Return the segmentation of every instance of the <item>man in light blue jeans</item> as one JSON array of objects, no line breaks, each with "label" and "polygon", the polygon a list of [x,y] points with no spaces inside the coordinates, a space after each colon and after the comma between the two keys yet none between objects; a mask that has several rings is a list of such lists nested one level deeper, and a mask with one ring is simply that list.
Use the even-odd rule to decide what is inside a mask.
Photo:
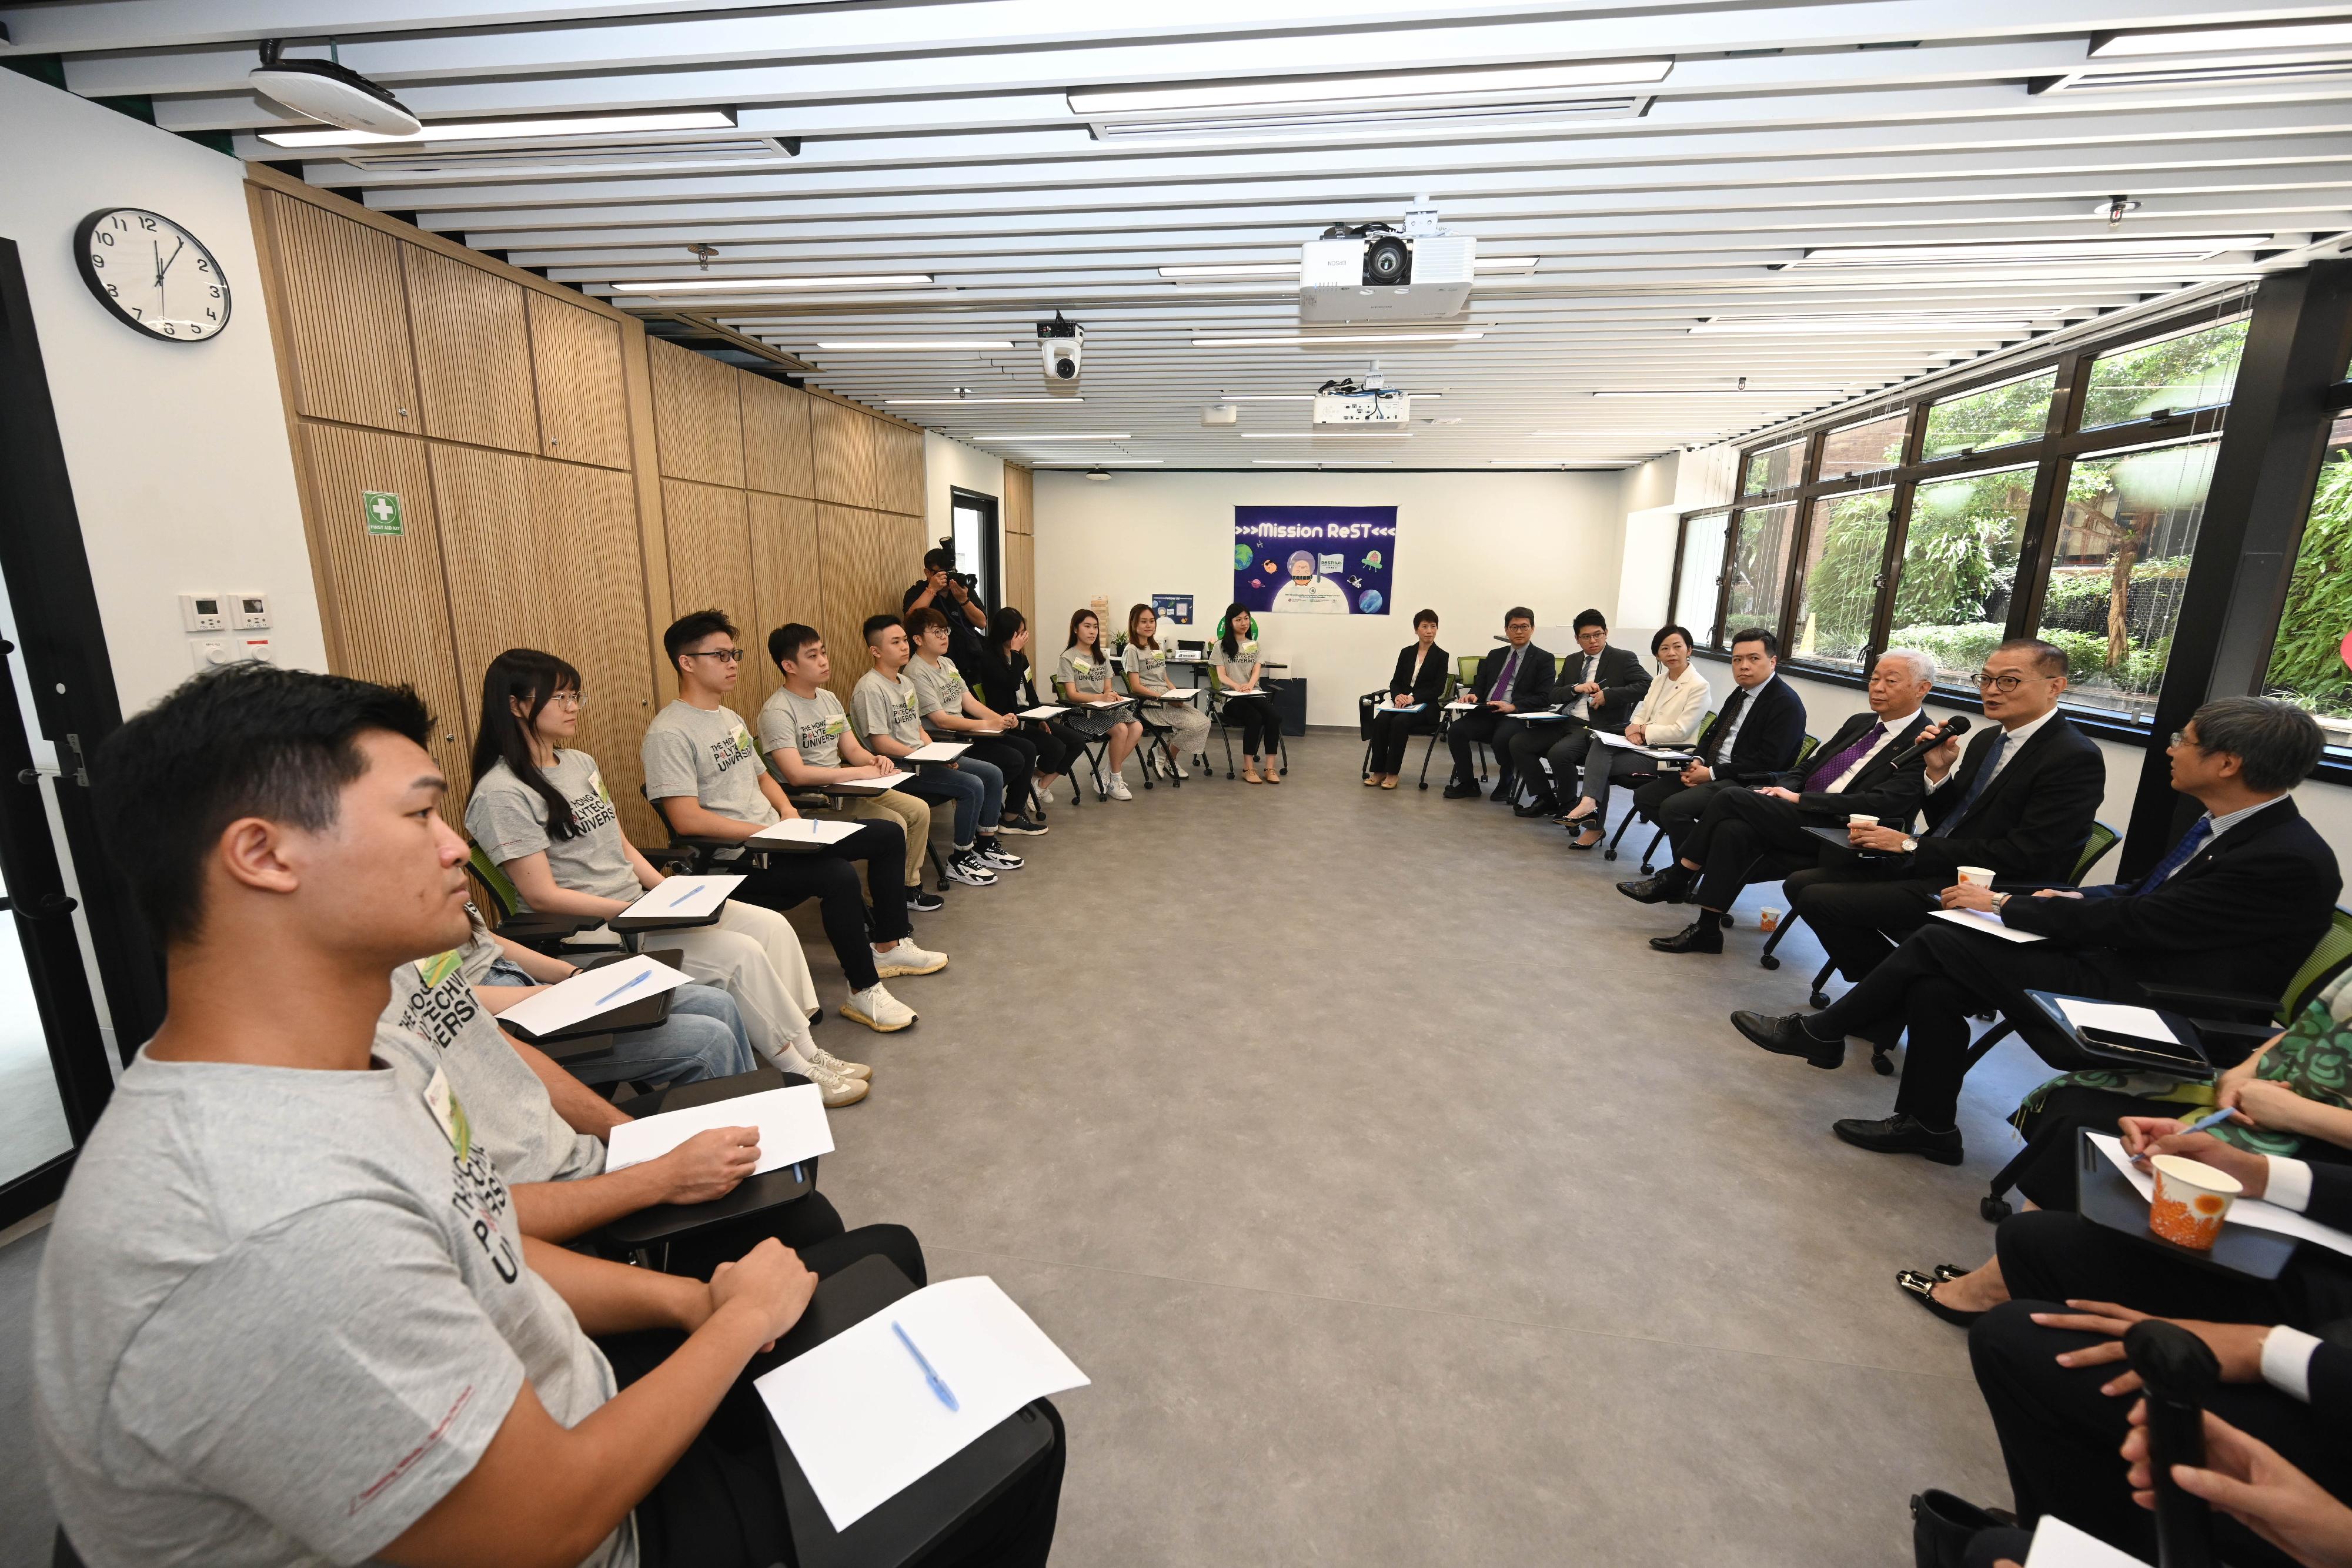
[{"label": "man in light blue jeans", "polygon": [[[567,1071],[590,1086],[615,1082],[688,1083],[751,1071],[760,1064],[732,998],[719,988],[689,983],[673,990],[667,1019],[654,1028],[614,1035],[611,1053],[567,1065]],[[501,956],[482,980],[483,988],[533,988],[551,982],[535,977],[509,956]],[[562,959],[546,959],[546,964],[575,974],[578,969]]]}]

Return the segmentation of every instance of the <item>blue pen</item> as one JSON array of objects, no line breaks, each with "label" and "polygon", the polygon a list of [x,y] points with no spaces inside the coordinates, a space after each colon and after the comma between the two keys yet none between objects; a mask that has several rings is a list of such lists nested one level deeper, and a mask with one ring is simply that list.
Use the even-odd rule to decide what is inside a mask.
[{"label": "blue pen", "polygon": [[2235,1113],[2231,1108],[2219,1109],[2182,1127],[2177,1136],[2205,1131],[2223,1122]]},{"label": "blue pen", "polygon": [[894,1320],[891,1326],[919,1366],[935,1395],[950,1412],[960,1412],[960,1403],[900,1324]]},{"label": "blue pen", "polygon": [[601,1008],[617,997],[625,993],[650,977],[652,971],[648,969],[639,971],[628,980],[599,999],[596,1005]]},{"label": "blue pen", "polygon": [[707,883],[696,883],[669,903],[666,907],[674,908],[708,889],[712,884]]}]

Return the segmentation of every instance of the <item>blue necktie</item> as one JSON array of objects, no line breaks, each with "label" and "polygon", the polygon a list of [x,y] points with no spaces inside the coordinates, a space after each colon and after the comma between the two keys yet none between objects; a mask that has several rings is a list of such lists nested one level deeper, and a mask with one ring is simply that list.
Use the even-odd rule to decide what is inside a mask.
[{"label": "blue necktie", "polygon": [[1983,761],[1958,805],[1947,816],[1929,836],[1946,836],[1956,829],[1989,784],[2000,759],[2007,742],[2007,731],[1995,731],[1992,742],[1986,751]]},{"label": "blue necktie", "polygon": [[2135,895],[2154,892],[2191,859],[2211,835],[2211,819],[2210,814],[2200,819],[2166,856],[2133,890]]}]

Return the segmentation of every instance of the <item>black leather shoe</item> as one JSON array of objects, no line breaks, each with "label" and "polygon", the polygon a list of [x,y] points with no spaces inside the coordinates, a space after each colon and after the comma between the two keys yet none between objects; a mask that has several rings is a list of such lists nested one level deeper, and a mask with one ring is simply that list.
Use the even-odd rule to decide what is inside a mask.
[{"label": "black leather shoe", "polygon": [[1762,1049],[1780,1054],[1800,1056],[1817,1068],[1834,1069],[1843,1064],[1845,1048],[1843,1038],[1829,1042],[1818,1040],[1802,1029],[1801,1014],[1775,1016],[1743,1010],[1730,1014],[1731,1024],[1746,1038]]},{"label": "black leather shoe", "polygon": [[1721,927],[1714,915],[1703,911],[1699,918],[1674,936],[1652,938],[1648,944],[1652,949],[1663,952],[1721,954],[1724,948]]},{"label": "black leather shoe", "polygon": [[1547,817],[1556,815],[1559,810],[1558,801],[1539,797],[1534,801],[1515,806],[1514,812],[1516,816],[1523,818]]},{"label": "black leather shoe", "polygon": [[1500,802],[1511,800],[1517,791],[1516,780],[1507,776],[1499,777],[1492,792],[1488,798],[1491,801]]},{"label": "black leather shoe", "polygon": [[1905,1268],[1898,1271],[1896,1278],[1898,1288],[1916,1301],[1934,1315],[1947,1322],[1966,1328],[1984,1314],[1979,1312],[1968,1312],[1949,1306],[1937,1300],[1933,1293],[1936,1285],[1946,1281],[1940,1270],[1933,1275]]},{"label": "black leather shoe", "polygon": [[1448,783],[1443,792],[1443,798],[1448,800],[1457,800],[1476,797],[1480,792],[1475,785],[1457,781]]},{"label": "black leather shoe", "polygon": [[1940,1165],[1958,1166],[1963,1162],[1963,1140],[1957,1128],[1940,1132],[1932,1131],[1912,1115],[1899,1114],[1879,1120],[1843,1119],[1833,1123],[1832,1131],[1843,1141],[1877,1153],[1916,1154]]},{"label": "black leather shoe", "polygon": [[1643,904],[1684,903],[1691,881],[1690,873],[1676,862],[1646,879],[1617,883],[1617,890],[1626,896]]}]

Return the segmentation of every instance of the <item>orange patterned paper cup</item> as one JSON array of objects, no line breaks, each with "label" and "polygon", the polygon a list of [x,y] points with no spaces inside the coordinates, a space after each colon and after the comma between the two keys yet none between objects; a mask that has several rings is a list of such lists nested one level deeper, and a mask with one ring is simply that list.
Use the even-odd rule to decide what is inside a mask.
[{"label": "orange patterned paper cup", "polygon": [[2238,1179],[2212,1166],[2179,1155],[2160,1154],[2150,1161],[2155,1172],[2155,1189],[2149,1214],[2149,1228],[2160,1239],[2200,1251],[2212,1249],[2231,1204],[2243,1189]]}]

